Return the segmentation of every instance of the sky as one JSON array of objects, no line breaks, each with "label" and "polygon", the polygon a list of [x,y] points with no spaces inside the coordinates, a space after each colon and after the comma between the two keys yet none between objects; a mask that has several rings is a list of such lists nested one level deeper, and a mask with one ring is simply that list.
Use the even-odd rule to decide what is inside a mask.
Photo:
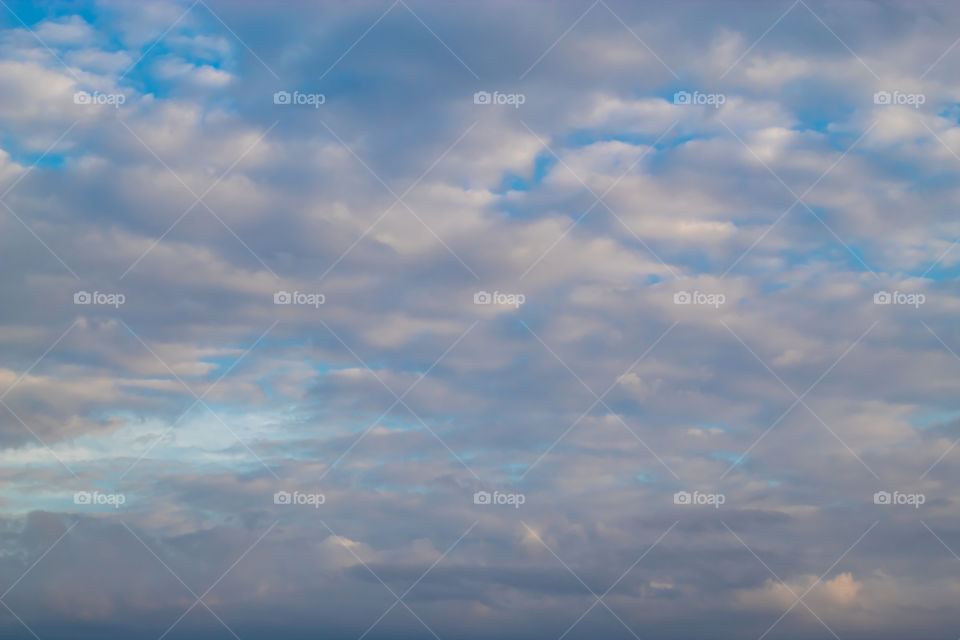
[{"label": "sky", "polygon": [[59,1],[0,0],[0,636],[9,640],[164,639],[630,639],[945,640],[960,637],[960,403],[960,246],[960,6],[949,2],[439,2]]}]

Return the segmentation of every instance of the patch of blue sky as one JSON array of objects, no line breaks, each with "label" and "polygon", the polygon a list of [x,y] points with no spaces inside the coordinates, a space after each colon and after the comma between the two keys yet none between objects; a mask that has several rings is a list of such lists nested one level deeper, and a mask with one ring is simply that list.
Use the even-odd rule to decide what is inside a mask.
[{"label": "patch of blue sky", "polygon": [[709,452],[708,454],[710,458],[727,462],[732,463],[739,461],[740,466],[749,462],[749,456],[744,456],[743,452],[734,452],[714,450]]},{"label": "patch of blue sky", "polygon": [[662,479],[652,473],[646,472],[635,474],[634,478],[638,483],[645,484],[658,484],[662,482]]},{"label": "patch of blue sky", "polygon": [[52,3],[38,3],[32,0],[7,0],[7,5],[15,16],[5,10],[0,19],[0,24],[7,28],[23,28],[20,20],[34,30],[41,21],[56,21],[60,19],[80,15],[89,23],[96,19],[98,11],[95,6],[87,6],[71,3],[68,7],[65,3],[59,7]]},{"label": "patch of blue sky", "polygon": [[529,191],[535,187],[540,185],[553,168],[558,164],[557,159],[548,151],[544,150],[536,156],[529,177],[524,176],[511,172],[506,172],[501,179],[501,184],[492,191],[501,196],[511,191]]},{"label": "patch of blue sky", "polygon": [[[0,135],[0,149],[9,154],[12,161],[26,168],[33,167],[33,171],[44,170],[64,170],[72,154],[67,150],[60,151],[56,149],[37,148],[34,143],[27,147],[21,144],[21,137],[14,135]],[[16,188],[9,194],[12,198],[16,193]]]},{"label": "patch of blue sky", "polygon": [[519,482],[530,467],[533,461],[517,462],[511,462],[500,465],[500,467],[509,478],[515,482]]},{"label": "patch of blue sky", "polygon": [[927,429],[935,427],[943,427],[960,419],[960,410],[956,411],[945,411],[941,412],[925,413],[913,416],[910,423],[921,429]]},{"label": "patch of blue sky", "polygon": [[649,239],[644,239],[644,244],[637,240],[628,232],[624,231],[623,243],[630,247],[639,254],[646,256],[655,261],[657,261],[646,247],[650,247],[658,256],[669,264],[679,262],[687,269],[696,273],[711,273],[722,272],[733,259],[726,256],[714,258],[703,252],[699,247],[683,248],[669,252],[667,248]]},{"label": "patch of blue sky", "polygon": [[708,422],[697,425],[697,427],[706,431],[720,431],[725,433],[729,430],[727,426],[721,423],[711,422]]},{"label": "patch of blue sky", "polygon": [[[866,247],[860,245],[856,239],[847,234],[840,233],[820,211],[816,213],[841,238],[842,242],[835,237],[833,233],[820,223],[807,211],[802,210],[797,214],[791,211],[791,215],[806,215],[810,219],[804,223],[813,232],[818,232],[827,236],[812,249],[805,248],[801,251],[791,250],[783,251],[782,255],[789,266],[808,265],[818,263],[831,264],[842,266],[843,270],[864,273],[868,273],[872,270],[878,273],[884,272],[883,265],[873,262],[870,253]],[[743,261],[737,268],[743,268]]]}]

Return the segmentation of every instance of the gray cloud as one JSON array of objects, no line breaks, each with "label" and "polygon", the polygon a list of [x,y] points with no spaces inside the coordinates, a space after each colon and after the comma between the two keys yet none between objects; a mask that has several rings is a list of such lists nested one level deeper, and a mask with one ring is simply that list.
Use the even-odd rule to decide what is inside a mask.
[{"label": "gray cloud", "polygon": [[[366,636],[544,638],[575,637],[761,637],[820,638],[954,637],[956,580],[957,376],[955,197],[960,148],[954,83],[957,12],[950,4],[640,5],[457,5],[413,3],[379,6],[292,5],[273,11],[247,3],[109,3],[41,10],[13,2],[0,38],[0,201],[0,387],[0,622],[5,638],[158,637],[212,585],[204,601],[239,637],[360,637],[411,585],[404,602],[390,610]],[[166,637],[232,637],[205,605],[196,605]],[[325,94],[321,108],[273,103],[279,90]],[[525,94],[522,106],[473,104],[476,91]],[[680,90],[723,94],[723,106],[673,104]],[[877,90],[924,95],[922,106],[874,104]],[[73,304],[77,291],[124,295],[122,306]],[[523,305],[474,304],[479,291],[524,295]],[[324,495],[323,505],[274,504],[281,491]],[[273,304],[279,291],[324,295],[324,304]],[[922,506],[873,504],[882,491],[924,497]],[[721,506],[673,504],[682,491],[724,497]],[[123,494],[123,505],[76,504],[75,491],[107,496]],[[77,91],[124,97],[119,106],[75,103]],[[475,504],[475,491],[498,496],[524,504]],[[676,305],[679,292],[716,302]],[[880,291],[902,294],[891,305],[874,304]],[[921,292],[923,304],[898,304]]]}]

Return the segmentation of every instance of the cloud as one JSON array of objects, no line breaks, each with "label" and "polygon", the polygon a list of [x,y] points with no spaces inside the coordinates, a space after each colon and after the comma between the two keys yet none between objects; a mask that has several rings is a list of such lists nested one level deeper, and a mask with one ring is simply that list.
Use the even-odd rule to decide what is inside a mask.
[{"label": "cloud", "polygon": [[[211,584],[215,588],[173,629],[182,634],[228,633],[207,606],[241,637],[301,637],[323,623],[330,637],[358,637],[409,589],[402,603],[376,623],[370,637],[488,635],[520,639],[625,635],[757,637],[807,590],[805,601],[840,637],[934,637],[950,627],[958,587],[950,563],[955,548],[957,312],[955,184],[960,164],[953,45],[959,14],[949,5],[669,6],[452,6],[426,3],[373,7],[302,4],[274,11],[242,3],[91,4],[11,10],[24,18],[0,31],[0,449],[0,568],[15,616],[0,617],[4,637],[68,638],[83,632],[158,638]],[[784,635],[813,637],[827,630],[799,604],[777,625]],[[873,503],[881,491],[925,495],[923,507]],[[524,95],[522,106],[475,103],[477,91]],[[75,492],[125,496],[123,507],[75,502]],[[921,105],[875,103],[877,90],[925,97]],[[125,296],[123,305],[74,302],[80,292]],[[322,504],[276,502],[280,491],[325,497]],[[297,103],[294,95],[324,95],[322,104]]]}]

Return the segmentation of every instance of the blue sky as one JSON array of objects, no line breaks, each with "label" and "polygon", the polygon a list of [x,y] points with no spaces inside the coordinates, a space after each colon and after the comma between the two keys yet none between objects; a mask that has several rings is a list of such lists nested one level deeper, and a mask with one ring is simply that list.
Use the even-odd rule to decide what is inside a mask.
[{"label": "blue sky", "polygon": [[0,1],[0,602],[3,638],[309,638],[625,638],[956,638],[960,535],[956,492],[960,469],[957,201],[960,169],[959,9],[948,3],[471,3],[49,2]]}]

